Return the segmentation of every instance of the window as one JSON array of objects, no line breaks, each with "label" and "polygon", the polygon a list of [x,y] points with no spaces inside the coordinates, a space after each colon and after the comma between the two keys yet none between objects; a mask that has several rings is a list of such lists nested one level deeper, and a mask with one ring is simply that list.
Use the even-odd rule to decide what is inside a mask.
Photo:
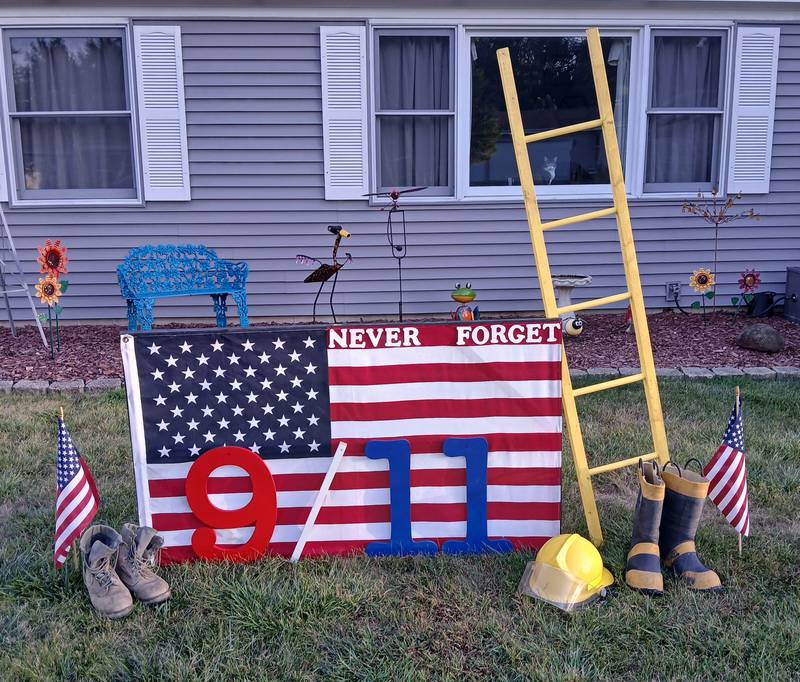
[{"label": "window", "polygon": [[8,30],[4,32],[11,136],[18,199],[26,200],[49,199],[129,199],[138,197],[133,148],[132,118],[128,79],[128,61],[124,30],[120,29]]},{"label": "window", "polygon": [[428,188],[423,194],[452,196],[454,186],[453,151],[454,129],[454,67],[452,30],[395,31],[383,30],[376,33],[376,57],[375,118],[377,162],[377,186],[379,190],[423,185]]},{"label": "window", "polygon": [[[599,117],[586,39],[577,36],[472,37],[470,43],[471,79],[471,122],[469,160],[469,184],[471,188],[495,188],[520,185],[496,55],[498,49],[508,47],[511,55],[526,135],[595,119]],[[583,186],[582,193],[587,193],[587,186],[609,184],[608,170],[603,148],[602,133],[597,129],[528,145],[536,189],[563,186]],[[631,37],[606,38],[602,42],[621,153],[624,162],[628,121],[631,48]]]},{"label": "window", "polygon": [[671,31],[659,31],[652,34],[649,105],[647,111],[647,136],[644,191],[703,191],[718,185],[723,116],[725,47],[724,34],[679,33]]}]

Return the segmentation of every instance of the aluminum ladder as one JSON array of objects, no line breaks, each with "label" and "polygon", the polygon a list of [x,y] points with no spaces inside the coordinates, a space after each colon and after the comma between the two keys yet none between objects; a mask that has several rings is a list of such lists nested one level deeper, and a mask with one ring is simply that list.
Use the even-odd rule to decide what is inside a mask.
[{"label": "aluminum ladder", "polygon": [[[598,28],[590,28],[586,32],[599,114],[598,119],[526,135],[508,48],[498,50],[497,54],[512,138],[545,314],[551,319],[565,313],[581,311],[627,300],[631,308],[641,371],[636,374],[573,389],[566,354],[562,351],[562,397],[564,417],[589,534],[593,543],[598,546],[604,541],[591,477],[635,464],[640,460],[656,460],[663,465],[669,461],[668,447],[627,200],[623,173],[599,32]],[[601,128],[609,173],[614,206],[543,223],[540,216],[527,144],[597,128]],[[627,291],[562,307],[557,306],[544,235],[544,231],[615,215],[622,255]],[[653,444],[652,452],[589,468],[576,403],[578,397],[638,382],[643,384]]]},{"label": "aluminum ladder", "polygon": [[[48,343],[31,294],[29,286],[25,279],[25,274],[17,253],[5,214],[0,205],[0,221],[2,225],[2,231],[0,231],[0,294],[3,298],[12,335],[16,337],[16,328],[10,301],[9,295],[20,294],[25,294],[28,300],[34,321],[37,326],[44,348],[50,348]],[[8,283],[8,276],[12,276],[19,281],[12,285]],[[13,265],[14,270],[9,270],[9,265]]]}]

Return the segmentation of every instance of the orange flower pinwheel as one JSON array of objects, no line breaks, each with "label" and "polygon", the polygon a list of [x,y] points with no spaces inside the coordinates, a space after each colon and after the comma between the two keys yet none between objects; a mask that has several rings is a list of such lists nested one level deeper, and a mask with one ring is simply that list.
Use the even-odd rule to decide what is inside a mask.
[{"label": "orange flower pinwheel", "polygon": [[61,294],[61,286],[57,279],[53,275],[49,274],[39,280],[35,287],[35,291],[41,302],[49,306],[55,305],[58,301]]}]

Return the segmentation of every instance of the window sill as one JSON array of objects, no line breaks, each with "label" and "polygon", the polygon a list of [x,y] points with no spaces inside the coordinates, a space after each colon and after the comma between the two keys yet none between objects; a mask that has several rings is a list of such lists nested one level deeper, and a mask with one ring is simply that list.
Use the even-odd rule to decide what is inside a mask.
[{"label": "window sill", "polygon": [[79,208],[130,207],[134,208],[139,207],[144,207],[145,204],[143,200],[134,198],[126,199],[76,199],[72,200],[66,199],[54,199],[22,200],[13,198],[9,200],[9,207],[15,209],[59,208]]}]

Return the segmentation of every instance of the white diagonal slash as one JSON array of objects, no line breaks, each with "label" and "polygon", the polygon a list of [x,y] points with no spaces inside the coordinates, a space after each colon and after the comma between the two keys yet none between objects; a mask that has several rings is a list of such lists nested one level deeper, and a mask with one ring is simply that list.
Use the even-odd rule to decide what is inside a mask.
[{"label": "white diagonal slash", "polygon": [[290,559],[291,563],[296,563],[299,559],[303,551],[305,545],[313,530],[317,517],[322,506],[326,500],[332,481],[339,467],[345,452],[347,446],[346,442],[340,441],[331,463],[320,488]]}]

